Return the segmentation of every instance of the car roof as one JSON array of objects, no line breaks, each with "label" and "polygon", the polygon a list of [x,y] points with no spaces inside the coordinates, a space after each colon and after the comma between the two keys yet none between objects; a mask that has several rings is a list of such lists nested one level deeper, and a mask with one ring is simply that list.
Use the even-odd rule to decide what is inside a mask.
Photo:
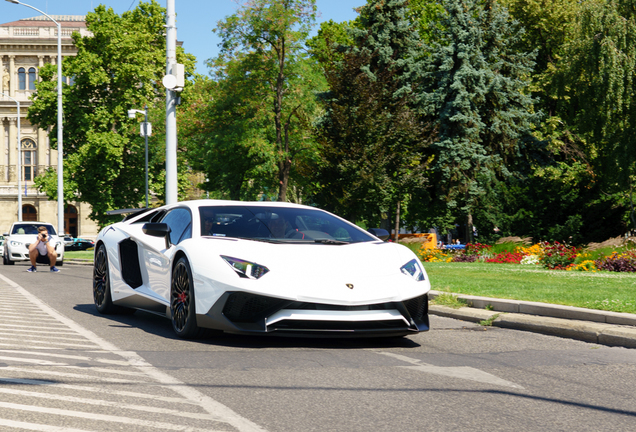
[{"label": "car roof", "polygon": [[21,221],[19,222],[14,222],[10,225],[12,226],[15,225],[23,225],[21,224],[28,225],[46,225],[53,226],[53,224],[48,222],[30,221]]},{"label": "car roof", "polygon": [[286,202],[272,201],[241,201],[229,200],[207,199],[202,200],[196,200],[177,202],[169,207],[183,205],[193,208],[197,208],[203,206],[254,206],[259,207],[263,206],[274,207],[285,207],[290,208],[294,207],[299,208],[314,208],[300,204]]}]

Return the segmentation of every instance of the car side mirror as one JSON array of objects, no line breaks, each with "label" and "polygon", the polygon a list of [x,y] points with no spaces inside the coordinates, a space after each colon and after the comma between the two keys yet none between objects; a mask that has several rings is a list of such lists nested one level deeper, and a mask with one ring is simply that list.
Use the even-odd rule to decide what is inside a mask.
[{"label": "car side mirror", "polygon": [[384,229],[378,228],[371,228],[367,231],[371,234],[379,238],[380,240],[385,241],[389,238],[390,235],[388,231]]},{"label": "car side mirror", "polygon": [[167,249],[171,246],[170,239],[171,228],[167,224],[163,223],[149,223],[151,222],[143,224],[142,231],[147,235],[157,237],[161,237],[165,238],[166,248]]}]

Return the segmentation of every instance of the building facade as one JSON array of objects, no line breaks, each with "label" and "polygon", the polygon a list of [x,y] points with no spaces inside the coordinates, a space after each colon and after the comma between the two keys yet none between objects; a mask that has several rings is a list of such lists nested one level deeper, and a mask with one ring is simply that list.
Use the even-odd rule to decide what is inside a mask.
[{"label": "building facade", "polygon": [[[0,92],[20,102],[20,143],[18,143],[17,118],[17,103],[10,98],[0,95],[0,234],[7,232],[11,224],[18,220],[18,194],[22,194],[22,210],[23,220],[35,220],[52,223],[57,229],[57,201],[49,199],[34,187],[33,178],[51,167],[57,169],[57,151],[50,147],[48,131],[32,125],[26,118],[27,112],[32,103],[31,97],[35,92],[35,84],[39,78],[39,69],[46,64],[57,64],[57,26],[43,15],[0,25]],[[84,203],[66,203],[64,221],[65,232],[77,237],[95,237],[99,231],[97,225],[87,217],[91,207]],[[84,16],[51,16],[61,25],[62,39],[62,56],[76,55],[76,50],[71,38],[73,31],[88,36]],[[22,156],[21,169],[18,173],[18,150]],[[21,187],[18,191],[18,176],[21,176]]]}]

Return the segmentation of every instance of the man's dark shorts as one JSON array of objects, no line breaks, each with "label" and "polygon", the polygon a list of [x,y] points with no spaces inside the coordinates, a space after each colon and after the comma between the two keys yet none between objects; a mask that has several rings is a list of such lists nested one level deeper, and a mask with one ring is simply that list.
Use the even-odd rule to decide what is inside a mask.
[{"label": "man's dark shorts", "polygon": [[36,263],[50,265],[50,260],[48,255],[42,255],[38,253],[37,257],[36,258]]}]

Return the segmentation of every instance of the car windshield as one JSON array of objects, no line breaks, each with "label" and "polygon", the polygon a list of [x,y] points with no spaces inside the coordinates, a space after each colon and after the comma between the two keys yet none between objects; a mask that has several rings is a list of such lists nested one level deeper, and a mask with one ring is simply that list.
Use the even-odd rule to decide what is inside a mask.
[{"label": "car windshield", "polygon": [[263,241],[280,242],[335,244],[341,244],[373,241],[378,240],[364,231],[341,220],[328,213],[317,209],[269,207],[265,206],[204,206],[199,208],[201,219],[201,235],[206,236],[243,238]]},{"label": "car windshield", "polygon": [[47,230],[50,235],[56,235],[56,232],[52,225],[44,224],[22,223],[18,224],[14,224],[12,229],[11,234],[33,234],[38,235],[38,227],[42,226],[46,227]]}]

